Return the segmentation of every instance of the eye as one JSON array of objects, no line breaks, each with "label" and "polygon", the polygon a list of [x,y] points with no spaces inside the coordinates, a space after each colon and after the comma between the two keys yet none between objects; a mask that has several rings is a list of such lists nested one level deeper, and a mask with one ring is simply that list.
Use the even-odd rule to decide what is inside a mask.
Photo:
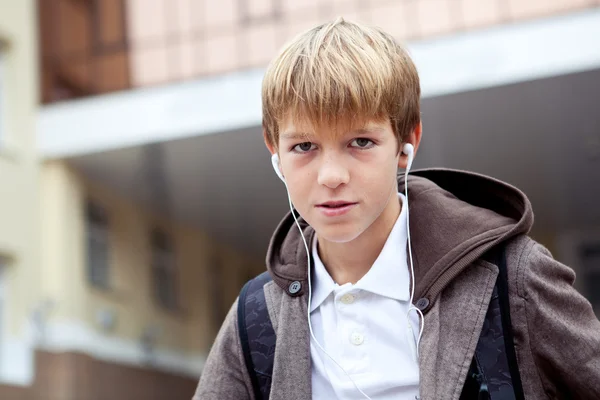
[{"label": "eye", "polygon": [[314,149],[314,144],[310,142],[304,142],[294,146],[293,150],[300,153],[304,153]]},{"label": "eye", "polygon": [[352,141],[351,146],[354,147],[363,149],[368,148],[370,148],[374,143],[372,140],[364,138],[357,138]]}]

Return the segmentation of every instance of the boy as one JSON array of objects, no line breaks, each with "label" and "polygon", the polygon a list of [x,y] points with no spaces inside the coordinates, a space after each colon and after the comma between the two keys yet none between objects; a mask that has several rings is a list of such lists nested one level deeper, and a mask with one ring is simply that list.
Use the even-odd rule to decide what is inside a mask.
[{"label": "boy", "polygon": [[[194,399],[210,400],[269,399],[425,399],[600,398],[600,325],[589,303],[573,289],[574,271],[553,260],[549,252],[526,235],[534,222],[530,203],[522,192],[502,182],[476,174],[447,170],[424,170],[397,178],[398,168],[407,169],[419,147],[422,131],[419,108],[420,88],[417,71],[406,51],[383,31],[338,19],[303,33],[286,46],[268,67],[263,84],[264,138],[295,210],[286,216],[273,235],[267,255],[268,278],[262,275],[251,301],[238,299],[229,313],[209,355]],[[264,304],[269,314],[247,332],[237,313],[258,317],[263,312],[257,304]],[[248,367],[256,357],[271,367],[267,374]],[[253,353],[243,346],[268,337]]]}]

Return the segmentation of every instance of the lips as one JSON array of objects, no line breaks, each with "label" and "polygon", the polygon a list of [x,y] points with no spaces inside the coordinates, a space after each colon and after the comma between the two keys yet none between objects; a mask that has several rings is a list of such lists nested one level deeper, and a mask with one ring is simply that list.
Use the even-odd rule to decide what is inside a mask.
[{"label": "lips", "polygon": [[326,217],[335,217],[343,215],[347,213],[353,209],[358,203],[354,202],[342,201],[329,201],[316,205],[317,209]]},{"label": "lips", "polygon": [[331,208],[338,208],[355,204],[357,204],[353,202],[343,201],[330,201],[326,202],[317,205],[317,207]]}]

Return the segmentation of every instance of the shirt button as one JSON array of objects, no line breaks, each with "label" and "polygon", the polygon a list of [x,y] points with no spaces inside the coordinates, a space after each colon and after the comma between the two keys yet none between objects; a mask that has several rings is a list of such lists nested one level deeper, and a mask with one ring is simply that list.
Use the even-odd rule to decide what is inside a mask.
[{"label": "shirt button", "polygon": [[355,298],[352,294],[346,294],[342,296],[340,300],[345,304],[351,304],[354,302]]},{"label": "shirt button", "polygon": [[364,335],[361,334],[357,332],[355,332],[351,334],[351,341],[354,345],[358,346],[364,343]]}]

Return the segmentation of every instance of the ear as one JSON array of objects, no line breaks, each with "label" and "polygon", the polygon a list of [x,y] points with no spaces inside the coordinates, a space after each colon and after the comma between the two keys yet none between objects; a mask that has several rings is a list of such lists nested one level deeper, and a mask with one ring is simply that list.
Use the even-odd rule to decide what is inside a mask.
[{"label": "ear", "polygon": [[263,127],[263,137],[265,144],[267,148],[271,154],[271,160],[273,168],[280,179],[285,183],[285,179],[281,170],[281,166],[277,155],[277,161],[274,159],[277,154],[277,150],[273,144],[266,130]]},{"label": "ear", "polygon": [[266,129],[264,127],[263,130],[263,138],[266,146],[271,155],[275,154],[277,151],[276,147],[274,145],[271,140],[269,135],[268,134]]},{"label": "ear", "polygon": [[[414,147],[413,157],[416,156],[420,143],[422,135],[422,122],[419,122],[411,133],[406,137],[406,142],[411,143]],[[402,149],[400,149],[400,155],[398,161],[398,166],[403,169],[406,169],[408,162],[408,156],[402,152]]]}]

